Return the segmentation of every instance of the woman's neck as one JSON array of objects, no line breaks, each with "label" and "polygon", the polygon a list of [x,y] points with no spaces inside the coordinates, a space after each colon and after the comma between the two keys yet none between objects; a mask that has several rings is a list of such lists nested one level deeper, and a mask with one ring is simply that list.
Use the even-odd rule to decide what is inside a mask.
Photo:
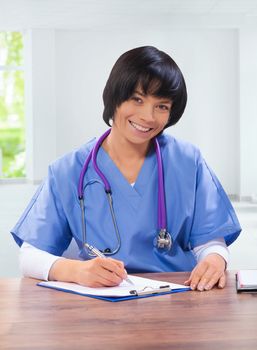
[{"label": "woman's neck", "polygon": [[112,129],[110,134],[108,136],[103,142],[102,146],[116,165],[120,171],[129,183],[135,183],[142,166],[149,147],[149,143],[144,144],[142,145],[134,144],[120,135],[116,130]]},{"label": "woman's neck", "polygon": [[129,160],[144,159],[148,151],[149,147],[149,143],[139,144],[135,144],[123,137],[120,133],[116,132],[115,128],[113,128],[108,136],[104,141],[102,145],[105,150],[110,156],[112,159],[116,159],[120,161],[125,162]]}]

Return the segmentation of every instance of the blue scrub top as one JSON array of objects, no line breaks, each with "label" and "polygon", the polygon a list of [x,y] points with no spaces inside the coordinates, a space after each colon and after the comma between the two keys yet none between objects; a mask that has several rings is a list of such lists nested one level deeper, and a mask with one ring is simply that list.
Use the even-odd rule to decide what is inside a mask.
[{"label": "blue scrub top", "polygon": [[[123,261],[128,272],[192,271],[196,263],[192,248],[223,236],[228,246],[238,237],[241,229],[233,208],[218,179],[205,162],[197,148],[190,144],[163,133],[158,138],[162,155],[167,213],[167,227],[172,236],[173,244],[170,251],[159,250],[153,245],[157,234],[158,190],[157,182],[158,178],[156,155],[153,149],[149,151],[134,186],[131,186],[102,147],[99,150],[97,158],[98,166],[110,183],[112,189],[114,210],[121,237],[121,249],[112,257]],[[40,249],[56,255],[61,256],[70,244],[72,237],[77,242],[80,252],[80,258],[91,259],[82,248],[82,234],[81,215],[77,189],[81,169],[90,151],[97,141],[94,139],[79,149],[62,157],[49,166],[48,176],[41,185],[16,225],[11,232],[16,242],[20,245],[25,241]],[[102,182],[90,162],[84,181],[85,213],[87,242],[101,250],[108,248],[114,250],[118,245],[108,203]]]}]

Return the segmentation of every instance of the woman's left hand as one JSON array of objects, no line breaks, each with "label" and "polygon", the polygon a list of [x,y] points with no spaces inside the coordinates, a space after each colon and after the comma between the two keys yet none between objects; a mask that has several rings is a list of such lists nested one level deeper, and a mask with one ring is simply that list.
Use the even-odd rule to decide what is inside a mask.
[{"label": "woman's left hand", "polygon": [[221,255],[215,253],[211,253],[205,257],[202,261],[200,261],[192,271],[189,279],[184,284],[190,286],[192,290],[197,290],[201,291],[208,290],[212,289],[218,282],[218,288],[224,288],[226,281],[225,268],[226,270],[226,263]]}]

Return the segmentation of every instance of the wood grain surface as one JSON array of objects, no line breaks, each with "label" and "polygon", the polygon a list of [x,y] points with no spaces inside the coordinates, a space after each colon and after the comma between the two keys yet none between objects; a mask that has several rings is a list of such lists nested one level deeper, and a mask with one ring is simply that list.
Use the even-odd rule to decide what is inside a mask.
[{"label": "wood grain surface", "polygon": [[[227,273],[228,280],[226,288],[222,290],[216,288],[207,292],[201,292],[193,291],[114,303],[48,289],[36,286],[37,281],[32,279],[0,279],[0,349],[126,349],[217,349],[221,350],[230,349],[257,349],[257,293],[237,294],[235,287],[235,273],[231,271]],[[178,283],[183,283],[190,273],[161,273],[159,274],[144,274],[140,276]]]}]

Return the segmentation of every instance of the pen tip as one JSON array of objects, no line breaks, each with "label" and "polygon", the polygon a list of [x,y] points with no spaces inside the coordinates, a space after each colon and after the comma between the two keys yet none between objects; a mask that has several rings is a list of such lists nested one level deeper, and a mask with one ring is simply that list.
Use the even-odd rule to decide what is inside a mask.
[{"label": "pen tip", "polygon": [[128,278],[127,277],[126,282],[132,285],[134,285],[134,283]]}]

